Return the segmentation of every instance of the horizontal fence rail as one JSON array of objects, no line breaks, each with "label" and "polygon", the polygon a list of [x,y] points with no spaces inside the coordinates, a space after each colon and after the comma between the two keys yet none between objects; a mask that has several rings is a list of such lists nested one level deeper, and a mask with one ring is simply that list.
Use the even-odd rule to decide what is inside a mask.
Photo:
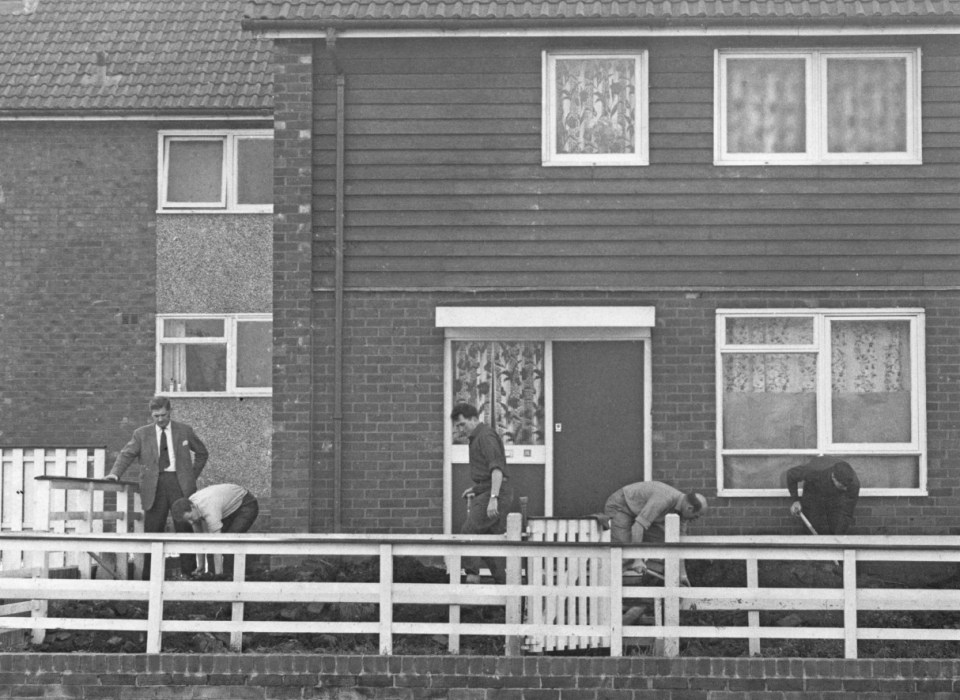
[{"label": "horizontal fence rail", "polygon": [[[858,627],[858,613],[866,611],[960,611],[960,591],[916,588],[857,588],[857,567],[860,562],[919,562],[960,563],[960,544],[955,537],[780,537],[768,536],[679,538],[677,523],[668,518],[667,543],[622,546],[601,542],[533,542],[497,536],[272,535],[193,535],[0,533],[0,550],[7,552],[122,552],[129,556],[152,554],[150,580],[50,579],[29,571],[30,578],[0,576],[0,602],[14,607],[0,607],[0,629],[32,629],[36,641],[49,629],[137,631],[146,634],[146,652],[159,653],[165,632],[229,633],[231,648],[240,650],[243,634],[376,634],[380,653],[392,654],[396,635],[446,635],[450,651],[457,651],[462,635],[501,637],[508,655],[539,647],[522,640],[569,637],[602,640],[614,657],[624,654],[625,639],[654,638],[666,656],[678,656],[681,638],[747,639],[752,653],[758,653],[762,639],[842,639],[845,657],[857,658],[858,641],[883,639],[960,641],[960,629]],[[378,562],[379,582],[251,581],[245,578],[245,561],[250,556],[303,558],[368,557]],[[546,559],[602,561],[607,571],[620,572],[624,558],[663,559],[663,586],[625,585],[622,576],[607,576],[586,585],[570,584],[570,578],[528,577],[529,563]],[[244,618],[245,603],[363,603],[375,611],[375,619],[356,621],[310,620],[257,620]],[[838,588],[787,588],[759,587],[756,566],[761,562],[838,562],[842,583]],[[182,553],[234,555],[233,580],[164,580],[165,558]],[[147,605],[146,619],[47,618],[47,602],[56,600],[93,601],[139,601]],[[682,586],[680,582],[681,560],[741,560],[747,567],[747,585],[727,587]],[[508,578],[507,585],[462,583],[459,570],[462,557],[506,557]],[[448,581],[440,583],[394,583],[394,562],[404,556],[447,563]],[[836,626],[761,626],[760,611],[840,611],[843,623]],[[230,619],[205,620],[164,618],[166,601],[218,602],[232,605]],[[606,611],[603,615],[564,618],[585,621],[559,624],[529,610],[548,610],[552,599],[559,606],[586,599]],[[395,605],[445,605],[450,612],[447,621],[395,621]],[[743,626],[682,623],[682,611],[728,611],[748,613]],[[663,607],[656,624],[623,624],[624,601],[647,599]],[[461,606],[501,606],[506,612],[502,622],[460,622]]]}]

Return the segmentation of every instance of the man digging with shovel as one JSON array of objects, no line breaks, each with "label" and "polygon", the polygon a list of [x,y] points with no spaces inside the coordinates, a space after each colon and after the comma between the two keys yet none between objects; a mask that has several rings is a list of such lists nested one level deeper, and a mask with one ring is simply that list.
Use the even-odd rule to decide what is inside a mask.
[{"label": "man digging with shovel", "polygon": [[[786,474],[788,491],[794,500],[790,508],[790,514],[802,520],[805,530],[813,534],[846,534],[854,521],[854,511],[859,496],[860,482],[854,470],[847,462],[828,457],[815,457],[807,463],[790,468]],[[799,484],[803,482],[803,495],[799,496]]]}]

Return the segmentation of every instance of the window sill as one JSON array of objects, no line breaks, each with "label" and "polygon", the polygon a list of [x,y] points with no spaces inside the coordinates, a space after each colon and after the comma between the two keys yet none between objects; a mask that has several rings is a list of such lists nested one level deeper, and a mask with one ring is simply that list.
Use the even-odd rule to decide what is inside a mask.
[{"label": "window sill", "polygon": [[[718,489],[717,497],[740,498],[777,498],[788,500],[792,498],[785,488],[779,489]],[[898,489],[860,488],[859,497],[925,497],[929,495],[928,490],[919,488],[915,489],[896,488]]]},{"label": "window sill", "polygon": [[247,398],[272,398],[272,391],[262,392],[236,391],[238,392],[194,392],[182,391],[178,392],[160,391],[156,395],[171,398]]}]

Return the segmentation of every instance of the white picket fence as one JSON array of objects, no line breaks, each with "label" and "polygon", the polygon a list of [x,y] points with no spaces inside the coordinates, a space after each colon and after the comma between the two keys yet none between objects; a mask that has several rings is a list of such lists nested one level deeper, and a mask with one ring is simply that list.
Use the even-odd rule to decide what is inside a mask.
[{"label": "white picket fence", "polygon": [[[105,471],[105,447],[0,447],[0,532],[51,531],[63,534],[96,531],[103,523],[90,524],[84,518],[50,520],[50,513],[76,513],[89,507],[84,495],[76,491],[56,490],[50,492],[49,485],[37,481],[37,477],[103,478]],[[46,565],[52,567],[85,566],[88,558],[76,552],[60,552],[49,555]],[[15,560],[10,556],[0,556],[0,571],[10,571],[38,566],[38,562]],[[98,511],[103,511],[103,496],[101,492],[91,504]]]},{"label": "white picket fence", "polygon": [[[794,537],[773,536],[685,538],[680,542],[677,518],[668,516],[666,544],[625,546],[588,542],[537,542],[493,536],[271,535],[61,535],[25,532],[0,534],[1,550],[62,551],[120,551],[152,555],[151,580],[76,580],[0,578],[0,600],[84,600],[141,601],[147,605],[147,619],[49,618],[37,606],[32,617],[0,617],[0,628],[35,630],[35,639],[51,628],[145,632],[147,653],[160,652],[164,633],[180,632],[229,634],[232,648],[240,650],[243,634],[370,634],[378,637],[380,654],[392,654],[396,635],[445,635],[451,651],[457,652],[463,635],[504,637],[507,654],[520,654],[523,640],[579,637],[604,639],[612,656],[623,655],[626,638],[656,638],[665,656],[678,656],[681,638],[745,639],[758,651],[762,639],[841,639],[846,658],[856,658],[861,640],[960,641],[960,629],[859,627],[858,613],[866,611],[960,611],[960,590],[885,588],[857,588],[857,566],[864,562],[960,562],[960,544],[955,537],[888,537],[884,536]],[[294,581],[290,582],[247,581],[244,574],[246,556],[278,557],[375,557],[379,563],[379,583]],[[624,557],[664,559],[665,586],[625,586],[620,575],[604,581],[570,581],[565,575],[524,577],[524,568],[537,559],[565,560],[569,571],[582,559],[600,561],[613,573],[621,570]],[[760,588],[755,571],[759,561],[841,562],[842,584],[839,588]],[[376,619],[356,621],[246,619],[244,613],[246,603],[368,603]],[[233,554],[236,558],[233,581],[163,581],[164,557],[182,552]],[[743,560],[749,573],[745,587],[681,587],[680,560]],[[446,583],[393,583],[393,566],[397,556],[449,562],[451,574]],[[466,556],[507,557],[507,585],[460,583],[460,559]],[[839,611],[842,626],[761,626],[759,611]],[[231,604],[231,619],[165,619],[164,601],[211,601]],[[600,620],[524,616],[524,609],[558,610],[582,596],[596,601],[606,612]],[[663,605],[662,625],[623,625],[624,599],[649,599]],[[742,611],[749,619],[740,626],[684,623],[681,610]],[[446,621],[395,621],[394,606],[406,604],[443,606],[450,613]],[[502,605],[506,612],[504,622],[461,622],[460,606]]]}]

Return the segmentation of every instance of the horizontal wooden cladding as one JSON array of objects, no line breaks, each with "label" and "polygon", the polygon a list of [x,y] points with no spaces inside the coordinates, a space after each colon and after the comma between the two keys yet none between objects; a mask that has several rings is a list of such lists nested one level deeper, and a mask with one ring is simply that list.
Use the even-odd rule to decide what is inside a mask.
[{"label": "horizontal wooden cladding", "polygon": [[[345,72],[345,281],[348,287],[478,287],[623,288],[757,286],[960,286],[960,44],[955,37],[897,37],[832,39],[760,38],[569,40],[554,39],[344,40],[337,51]],[[923,164],[864,166],[713,166],[713,77],[715,48],[812,47],[921,47]],[[645,49],[649,58],[649,165],[641,167],[544,167],[541,163],[541,50],[594,48],[611,51]],[[318,52],[315,103],[315,285],[332,285],[333,178],[336,116],[329,61]]]}]

